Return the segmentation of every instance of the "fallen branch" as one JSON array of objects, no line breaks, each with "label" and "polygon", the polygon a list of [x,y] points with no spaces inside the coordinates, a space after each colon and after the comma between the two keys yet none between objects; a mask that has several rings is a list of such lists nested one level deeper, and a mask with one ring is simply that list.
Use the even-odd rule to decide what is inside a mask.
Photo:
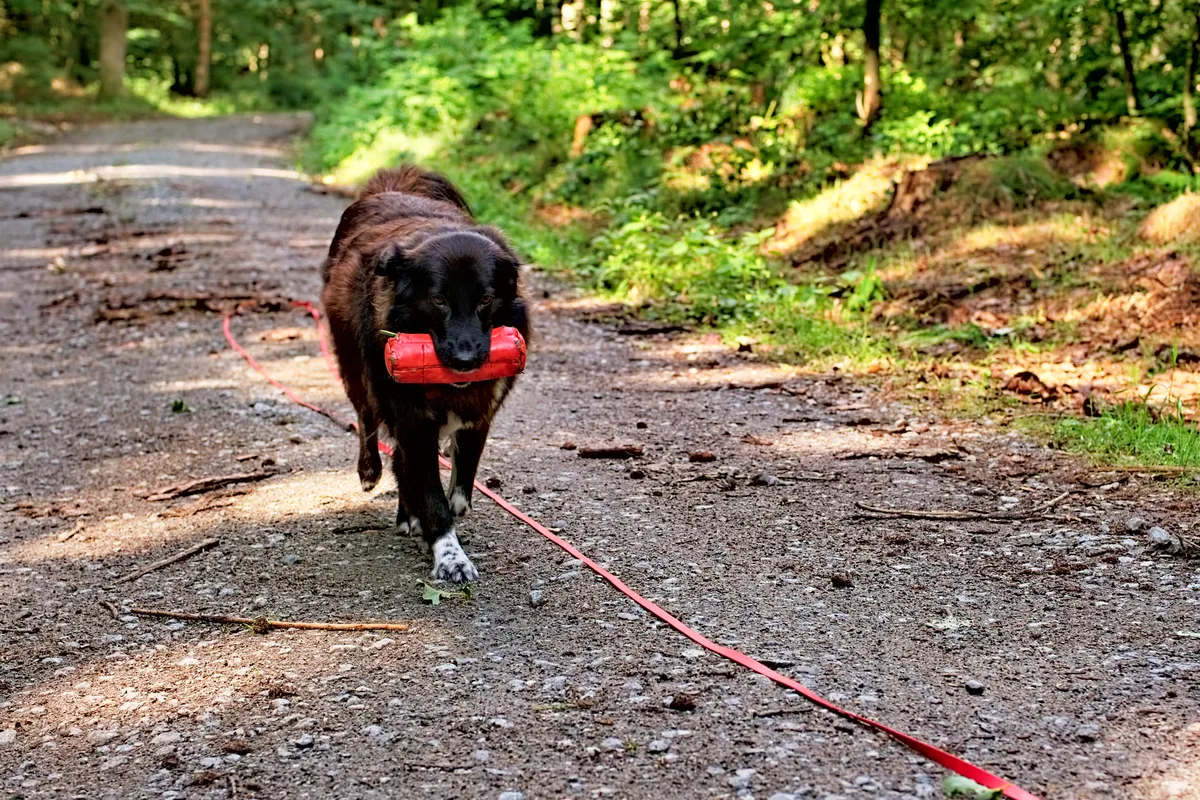
[{"label": "fallen branch", "polygon": [[190,548],[167,558],[154,563],[142,569],[118,579],[113,583],[122,584],[135,580],[144,575],[183,560],[189,557],[219,544],[220,540],[216,538],[204,540]]},{"label": "fallen branch", "polygon": [[119,619],[120,615],[115,605],[109,601],[102,600],[98,602],[109,614],[114,620]]},{"label": "fallen branch", "polygon": [[131,608],[129,612],[136,615],[225,624],[249,625],[256,633],[264,633],[272,629],[298,629],[340,631],[363,631],[372,630],[409,631],[409,625],[402,623],[367,622],[345,623],[319,622],[300,622],[268,619],[264,617],[250,618],[219,615],[197,614],[153,609]]},{"label": "fallen branch", "polygon": [[871,505],[857,500],[854,505],[860,509],[892,518],[903,518],[969,521],[973,520],[1006,521],[1027,519],[1041,515],[1069,496],[1069,492],[1064,492],[1051,500],[1026,512],[1014,513],[947,510],[925,510],[881,507]]},{"label": "fallen branch", "polygon": [[233,474],[203,478],[163,487],[150,493],[145,499],[152,501],[161,501],[213,491],[232,484],[261,481],[278,474],[277,470],[258,469],[252,472]]},{"label": "fallen branch", "polygon": [[578,451],[579,457],[587,459],[624,459],[641,457],[643,453],[643,446],[635,444],[624,444],[624,445],[589,447],[580,447]]},{"label": "fallen branch", "polygon": [[1100,473],[1111,472],[1117,472],[1163,474],[1173,475],[1178,474],[1187,474],[1200,472],[1200,466],[1147,465],[1142,466],[1132,465],[1113,465],[1093,470]]}]

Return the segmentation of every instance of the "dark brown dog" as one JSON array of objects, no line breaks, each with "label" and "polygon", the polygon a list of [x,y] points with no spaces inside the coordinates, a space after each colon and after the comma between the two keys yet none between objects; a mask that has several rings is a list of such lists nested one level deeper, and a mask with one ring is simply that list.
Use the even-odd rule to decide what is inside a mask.
[{"label": "dark brown dog", "polygon": [[[365,491],[374,488],[382,473],[377,437],[381,423],[396,443],[393,465],[399,491],[397,525],[419,531],[433,551],[435,578],[460,582],[473,580],[479,575],[459,544],[454,522],[470,509],[473,483],[492,419],[512,387],[514,379],[432,386],[395,383],[384,364],[385,331],[430,334],[442,365],[463,372],[478,368],[488,359],[492,327],[513,326],[529,339],[528,313],[519,287],[519,260],[499,230],[477,224],[460,192],[446,178],[409,165],[378,172],[343,215],[322,268],[324,287],[322,301],[346,391],[359,416],[359,474]],[[453,467],[448,498],[442,489],[437,462],[438,441],[443,435],[451,438]]]}]

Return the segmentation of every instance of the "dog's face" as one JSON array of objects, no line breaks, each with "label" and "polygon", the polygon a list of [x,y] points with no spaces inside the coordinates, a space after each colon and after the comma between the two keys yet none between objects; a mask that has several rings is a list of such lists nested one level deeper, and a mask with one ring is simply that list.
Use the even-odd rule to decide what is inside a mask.
[{"label": "dog's face", "polygon": [[437,357],[445,367],[466,373],[480,367],[488,360],[492,325],[498,320],[504,325],[517,298],[517,263],[499,243],[480,232],[458,231],[431,237],[407,251],[396,245],[381,252],[375,272],[392,280],[393,294],[388,319],[392,331],[410,333],[427,333],[431,335]]}]

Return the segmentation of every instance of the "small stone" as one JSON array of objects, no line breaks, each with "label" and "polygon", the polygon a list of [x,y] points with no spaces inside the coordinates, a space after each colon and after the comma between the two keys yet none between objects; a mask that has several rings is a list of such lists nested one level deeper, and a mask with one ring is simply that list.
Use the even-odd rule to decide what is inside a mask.
[{"label": "small stone", "polygon": [[314,737],[310,734],[305,733],[291,742],[298,748],[311,748],[314,744]]},{"label": "small stone", "polygon": [[758,473],[751,479],[751,484],[757,486],[775,486],[780,481],[777,477],[765,471]]},{"label": "small stone", "polygon": [[381,649],[394,643],[394,639],[388,638],[383,638],[376,641],[370,645],[370,649],[375,650]]},{"label": "small stone", "polygon": [[566,528],[567,525],[566,522],[560,520],[556,520],[551,523],[551,529],[554,531],[560,531]]},{"label": "small stone", "polygon": [[576,443],[568,440],[562,443],[560,447],[564,450],[569,451],[573,451],[577,449]]},{"label": "small stone", "polygon": [[4,745],[13,744],[16,740],[16,729],[8,729],[0,731],[0,745]]},{"label": "small stone", "polygon": [[116,738],[119,734],[116,730],[106,729],[97,729],[89,732],[86,737],[89,742],[98,745],[106,744]]},{"label": "small stone", "polygon": [[486,487],[493,490],[498,490],[503,486],[502,481],[499,477],[493,476],[489,476],[485,482]]},{"label": "small stone", "polygon": [[536,494],[537,490],[536,486],[532,485],[524,485],[521,489],[522,493],[527,495]]},{"label": "small stone", "polygon": [[374,724],[361,728],[361,733],[372,738],[380,736],[382,734],[382,730],[381,726]]},{"label": "small stone", "polygon": [[1092,723],[1079,726],[1075,733],[1075,738],[1081,742],[1088,743],[1096,741],[1100,734],[1100,725]]},{"label": "small stone", "polygon": [[153,737],[150,742],[152,745],[163,746],[177,743],[183,739],[182,733],[174,731],[168,731],[159,734]]},{"label": "small stone", "polygon": [[661,739],[651,740],[647,746],[648,751],[652,753],[659,753],[667,751],[669,748],[669,743]]},{"label": "small stone", "polygon": [[969,695],[979,696],[983,694],[985,690],[985,685],[977,680],[972,679],[965,682],[965,687]]},{"label": "small stone", "polygon": [[239,756],[248,754],[253,749],[250,743],[243,739],[235,738],[226,741],[223,745],[223,750],[228,754],[235,754]]},{"label": "small stone", "polygon": [[640,469],[631,469],[627,475],[632,479],[643,479],[645,476],[645,472]]},{"label": "small stone", "polygon": [[635,428],[642,430],[647,429],[648,425],[645,421],[637,421]]},{"label": "small stone", "polygon": [[620,751],[624,749],[624,744],[622,740],[616,737],[608,737],[602,741],[601,748],[608,751]]},{"label": "small stone", "polygon": [[286,565],[294,565],[300,561],[300,557],[296,554],[288,554],[283,557],[282,561]]},{"label": "small stone", "polygon": [[1136,516],[1130,516],[1125,522],[1125,527],[1128,532],[1133,533],[1137,533],[1143,530],[1146,526],[1146,522],[1143,518]]},{"label": "small stone", "polygon": [[506,791],[500,793],[498,800],[524,800],[524,794],[519,791]]},{"label": "small stone", "polygon": [[537,608],[545,604],[547,598],[544,591],[539,589],[530,590],[529,597],[530,606]]},{"label": "small stone", "polygon": [[735,774],[727,779],[728,784],[734,789],[739,791],[750,787],[751,780],[756,773],[756,770],[749,768],[745,768],[736,770]]},{"label": "small stone", "polygon": [[840,572],[832,575],[831,578],[832,585],[836,588],[845,588],[852,587],[853,583],[850,575],[846,572]]},{"label": "small stone", "polygon": [[694,463],[709,463],[715,461],[716,457],[711,451],[703,450],[699,450],[689,452],[689,462]]},{"label": "small stone", "polygon": [[485,749],[479,749],[473,752],[474,759],[482,764],[490,760],[490,752]]},{"label": "small stone", "polygon": [[1149,529],[1148,534],[1153,544],[1171,554],[1176,554],[1182,550],[1182,544],[1179,538],[1169,533],[1161,527],[1156,526]]},{"label": "small stone", "polygon": [[264,596],[256,596],[253,601],[253,607],[257,609],[265,607],[268,603],[268,598]]},{"label": "small stone", "polygon": [[696,708],[695,696],[684,693],[678,693],[673,696],[668,706],[672,710],[684,712],[694,711]]}]

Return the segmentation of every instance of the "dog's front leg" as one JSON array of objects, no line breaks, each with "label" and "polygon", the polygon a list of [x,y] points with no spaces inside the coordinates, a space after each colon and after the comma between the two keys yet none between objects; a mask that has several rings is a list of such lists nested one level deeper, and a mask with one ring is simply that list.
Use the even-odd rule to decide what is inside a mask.
[{"label": "dog's front leg", "polygon": [[456,432],[453,454],[449,496],[449,506],[455,517],[461,519],[470,511],[475,478],[482,453],[488,437],[489,425],[485,422],[478,422],[474,426],[463,428]]},{"label": "dog's front leg", "polygon": [[431,550],[434,562],[432,575],[436,579],[462,583],[476,580],[478,572],[461,547],[455,527],[455,520],[442,487],[438,470],[437,430],[429,425],[418,428],[410,428],[398,437],[394,466],[400,498],[399,513],[409,513],[418,522],[421,534]]}]

